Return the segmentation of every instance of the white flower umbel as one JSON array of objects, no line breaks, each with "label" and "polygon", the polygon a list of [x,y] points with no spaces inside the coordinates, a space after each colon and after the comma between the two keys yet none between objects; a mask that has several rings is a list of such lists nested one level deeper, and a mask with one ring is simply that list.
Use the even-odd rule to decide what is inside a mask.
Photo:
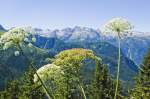
[{"label": "white flower umbel", "polygon": [[27,38],[24,39],[25,42],[29,42],[29,39]]},{"label": "white flower umbel", "polygon": [[108,34],[112,34],[118,37],[118,60],[117,71],[117,75],[116,79],[117,81],[116,86],[114,99],[117,99],[118,88],[119,82],[120,65],[121,63],[121,38],[124,36],[129,35],[126,33],[130,33],[129,32],[133,27],[126,19],[120,18],[115,18],[111,20],[105,24],[103,29],[103,33]]},{"label": "white flower umbel", "polygon": [[32,39],[32,42],[36,42],[36,38],[34,36]]},{"label": "white flower umbel", "polygon": [[128,34],[133,27],[130,22],[123,18],[115,18],[107,22],[104,26],[102,30],[103,33],[107,35],[108,34],[117,36],[121,37],[125,35],[127,35],[127,32]]},{"label": "white flower umbel", "polygon": [[6,50],[11,47],[14,46],[14,47],[18,45],[17,44],[25,43],[29,43],[36,42],[36,38],[31,34],[34,34],[29,32],[31,31],[27,31],[26,28],[15,28],[3,34],[0,39],[0,43],[3,45],[3,49]]},{"label": "white flower umbel", "polygon": [[0,41],[1,39],[2,43],[4,43],[12,41],[13,43],[17,43],[22,42],[25,38],[26,37],[30,36],[29,35],[29,33],[25,32],[23,29],[19,28],[15,28],[7,32],[2,35]]},{"label": "white flower umbel", "polygon": [[[56,87],[60,86],[58,84],[58,82],[62,82],[62,80],[64,73],[61,69],[60,66],[59,66],[52,64],[49,64],[45,65],[37,70],[36,74],[34,76],[34,82],[38,84],[42,84],[40,82],[41,79],[44,85],[45,85],[47,90],[49,91],[45,92],[48,94],[48,93],[47,92],[50,92],[51,94],[55,91]],[[49,94],[50,97],[51,96],[52,98],[48,98],[51,99],[56,99],[54,98],[53,98],[54,96]],[[37,75],[38,73],[38,77]]]},{"label": "white flower umbel", "polygon": [[31,47],[33,46],[32,43],[29,43],[28,46]]},{"label": "white flower umbel", "polygon": [[[37,70],[37,72],[39,76],[42,80],[42,81],[46,82],[51,80],[52,79],[57,79],[62,75],[60,74],[64,74],[63,73],[60,68],[60,66],[57,66],[53,64],[48,64],[46,65],[45,65]],[[39,81],[37,75],[34,75],[34,82],[38,82]]]},{"label": "white flower umbel", "polygon": [[3,47],[3,50],[7,50],[8,48],[13,46],[13,42],[11,40],[10,42],[6,42]]},{"label": "white flower umbel", "polygon": [[[31,45],[30,42],[31,44],[34,40],[35,42],[36,40],[34,37],[33,41],[32,41],[33,36],[33,32],[32,34],[30,30],[29,32],[30,28],[29,30],[25,28],[15,28],[5,33],[1,36],[0,41],[1,44],[0,45],[4,48],[2,49],[6,50],[11,47],[13,47],[17,49],[18,50],[20,50],[18,51],[16,51],[14,52],[15,56],[17,56],[21,53],[18,52],[20,51],[22,54],[23,55],[24,55],[30,64],[32,63],[31,62],[27,56],[24,52],[22,46],[22,44],[27,44]],[[53,97],[49,92],[43,82],[40,78],[37,73],[36,74],[42,85],[42,86],[47,94],[48,98],[50,99],[50,96]],[[36,70],[36,67],[32,65],[31,66],[35,69],[33,70]]]}]

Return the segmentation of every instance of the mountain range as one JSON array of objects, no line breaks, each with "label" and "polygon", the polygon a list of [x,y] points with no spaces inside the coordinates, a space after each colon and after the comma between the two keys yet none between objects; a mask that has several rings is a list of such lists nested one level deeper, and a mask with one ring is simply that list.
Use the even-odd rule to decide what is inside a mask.
[{"label": "mountain range", "polygon": [[[74,42],[97,42],[99,41],[106,42],[115,46],[118,47],[117,41],[117,37],[111,34],[106,34],[108,35],[103,34],[100,30],[95,30],[91,28],[83,27],[75,26],[77,27],[71,28],[67,28],[60,30],[44,30],[35,28],[34,30],[37,34],[37,35],[48,38],[56,38],[62,40],[62,41],[67,43]],[[146,32],[139,32],[135,31],[131,34],[126,36],[127,37],[122,38],[121,47],[123,54],[127,57],[133,61],[138,65],[140,65],[141,64],[144,57],[147,52],[150,45],[150,33]]]},{"label": "mountain range", "polygon": [[[117,61],[118,55],[118,49],[117,38],[116,36],[111,34],[109,35],[104,35],[101,31],[86,27],[81,27],[77,26],[73,28],[67,28],[59,30],[58,29],[54,30],[44,30],[37,28],[28,27],[27,29],[33,32],[34,32],[36,39],[37,39],[35,43],[33,44],[34,46],[28,50],[27,48],[23,47],[26,52],[30,58],[36,60],[36,64],[39,67],[49,62],[46,61],[50,58],[53,58],[55,55],[61,51],[68,49],[75,48],[84,48],[93,50],[97,56],[101,57],[104,63],[109,65],[108,66],[113,77],[114,76],[116,72]],[[122,59],[121,66],[121,74],[120,76],[124,84],[125,83],[133,83],[133,79],[136,75],[137,74],[139,65],[142,64],[143,59],[147,52],[150,45],[150,33],[134,32],[133,31],[132,35],[128,35],[121,40],[121,54],[122,52],[121,59]],[[21,56],[15,57],[11,50],[4,52],[0,49],[0,72],[1,70],[0,77],[0,82],[1,80],[0,86],[2,89],[4,81],[11,78],[12,75],[14,75],[14,78],[17,77],[22,74],[26,69],[26,65],[28,64],[25,58],[26,57]],[[6,30],[0,25],[1,34],[8,30]],[[18,63],[17,59],[20,59],[20,62]],[[88,69],[93,69],[92,64],[91,67]],[[11,74],[7,75],[8,71]],[[7,56],[4,54],[9,53]]]}]

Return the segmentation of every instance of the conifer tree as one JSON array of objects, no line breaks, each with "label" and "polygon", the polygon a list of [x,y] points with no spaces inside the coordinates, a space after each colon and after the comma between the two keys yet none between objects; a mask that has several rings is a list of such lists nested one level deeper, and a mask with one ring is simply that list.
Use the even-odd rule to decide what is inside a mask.
[{"label": "conifer tree", "polygon": [[45,95],[41,88],[41,85],[36,85],[38,84],[34,83],[34,76],[35,72],[33,68],[30,66],[29,67],[29,68],[27,72],[25,74],[22,80],[23,85],[21,86],[23,91],[22,95],[24,95],[22,96],[27,98],[25,99],[42,99],[46,96]]},{"label": "conifer tree", "polygon": [[[113,80],[109,74],[108,70],[107,65],[102,64],[101,60],[97,60],[96,65],[95,73],[94,75],[93,84],[92,82],[90,93],[91,91],[90,96],[90,98],[93,99],[112,99],[114,97],[115,85],[116,82]],[[119,94],[121,94],[121,89],[119,84],[118,93]],[[117,95],[117,98],[121,98],[122,97],[121,95]]]},{"label": "conifer tree", "polygon": [[33,78],[34,73],[35,73],[32,67],[30,65],[29,68],[27,72],[25,72],[25,74],[21,78],[13,80],[8,82],[7,87],[5,90],[6,91],[1,91],[0,94],[0,99],[44,99],[45,97],[45,93],[42,91],[41,86],[38,85],[34,83]]},{"label": "conifer tree", "polygon": [[132,89],[130,93],[130,98],[135,99],[150,99],[150,49],[149,51],[145,58],[144,59],[143,64],[141,66],[141,71],[139,71],[139,73],[137,77],[136,78],[136,83],[135,88]]}]

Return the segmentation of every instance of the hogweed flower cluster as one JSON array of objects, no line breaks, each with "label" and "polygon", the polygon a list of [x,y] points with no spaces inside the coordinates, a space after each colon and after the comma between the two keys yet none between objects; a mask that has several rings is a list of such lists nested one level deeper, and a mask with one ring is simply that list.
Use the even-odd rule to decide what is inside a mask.
[{"label": "hogweed flower cluster", "polygon": [[118,39],[118,64],[117,68],[118,66],[117,71],[117,75],[116,80],[117,78],[115,93],[114,99],[116,99],[118,91],[119,79],[120,70],[121,60],[121,38],[127,35],[128,35],[128,34],[133,27],[126,19],[120,18],[115,18],[111,20],[105,24],[103,29],[103,33],[115,35],[117,35]]},{"label": "hogweed flower cluster", "polygon": [[108,34],[117,35],[118,37],[118,34],[121,38],[122,37],[126,35],[128,35],[128,34],[133,27],[133,25],[131,25],[131,23],[125,19],[123,18],[115,18],[111,20],[106,23],[103,28],[102,31],[104,34]]},{"label": "hogweed flower cluster", "polygon": [[[79,65],[80,61],[81,61],[88,57],[95,58],[95,56],[93,52],[93,51],[85,49],[79,48],[75,48],[77,49],[72,49],[63,51],[61,52],[57,55],[56,54],[56,59],[53,60],[55,61],[51,64],[48,64],[43,66],[37,70],[37,72],[40,77],[43,81],[47,81],[51,79],[52,78],[58,79],[56,78],[59,77],[64,74],[63,67],[63,65],[76,63],[76,61]],[[34,75],[34,82],[38,82],[38,79],[36,75]],[[71,68],[73,67],[68,67]]]},{"label": "hogweed flower cluster", "polygon": [[[36,71],[39,76],[42,80],[42,81],[47,82],[47,81],[51,81],[51,79],[56,79],[60,78],[63,73],[63,72],[60,67],[61,66],[59,66],[52,64],[48,64],[46,65],[45,65],[40,68]],[[34,82],[36,82],[36,84],[39,80],[36,74],[34,76]]]},{"label": "hogweed flower cluster", "polygon": [[20,52],[18,51],[16,51],[14,52],[15,56],[19,56],[20,54]]},{"label": "hogweed flower cluster", "polygon": [[[29,29],[23,28],[15,28],[3,34],[0,39],[0,43],[3,47],[3,50],[6,50],[11,47],[17,47],[19,43],[20,44],[25,43],[25,44],[29,44],[30,48],[32,45],[32,43],[36,42],[36,38],[34,37],[33,33],[30,33],[32,32],[27,30]],[[17,53],[19,53],[19,51],[17,51]],[[16,55],[16,52],[14,54]],[[20,54],[17,54],[18,55]]]},{"label": "hogweed flower cluster", "polygon": [[84,59],[89,58],[93,58],[94,60],[95,56],[92,50],[85,49],[81,48],[72,48],[74,49],[66,50],[61,52],[57,55],[56,56],[56,57],[53,63],[59,66],[59,65],[66,64],[64,63],[68,64],[68,63],[72,64],[77,63],[81,63]]},{"label": "hogweed flower cluster", "polygon": [[[34,36],[33,31],[31,31],[31,28],[15,28],[3,34],[0,39],[0,46],[2,46],[4,50],[8,50],[7,49],[12,47],[18,50],[16,51],[14,51],[14,55],[17,56],[21,55],[20,54],[20,52],[25,56],[30,64],[35,71],[36,69],[36,67],[32,65],[30,60],[29,59],[25,54],[22,48],[22,44],[24,45],[28,44],[29,47],[32,47],[32,43],[36,42],[36,38]],[[49,97],[49,99],[50,99],[50,96],[51,96],[45,85],[41,79],[36,72],[35,76],[36,75],[39,80],[39,81],[42,85],[42,86],[46,92],[48,97]]]}]

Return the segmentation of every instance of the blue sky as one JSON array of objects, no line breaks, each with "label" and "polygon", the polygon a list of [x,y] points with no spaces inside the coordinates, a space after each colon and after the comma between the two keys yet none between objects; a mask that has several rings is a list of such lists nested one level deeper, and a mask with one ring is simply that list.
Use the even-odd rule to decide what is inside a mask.
[{"label": "blue sky", "polygon": [[112,18],[117,17],[123,17],[127,19],[135,26],[135,30],[147,32],[150,32],[150,0],[0,0],[0,24],[7,28],[18,26],[30,26],[47,29],[46,28],[52,29],[70,27],[78,26],[82,26],[91,27],[97,29],[97,28],[101,28],[103,24]]}]

